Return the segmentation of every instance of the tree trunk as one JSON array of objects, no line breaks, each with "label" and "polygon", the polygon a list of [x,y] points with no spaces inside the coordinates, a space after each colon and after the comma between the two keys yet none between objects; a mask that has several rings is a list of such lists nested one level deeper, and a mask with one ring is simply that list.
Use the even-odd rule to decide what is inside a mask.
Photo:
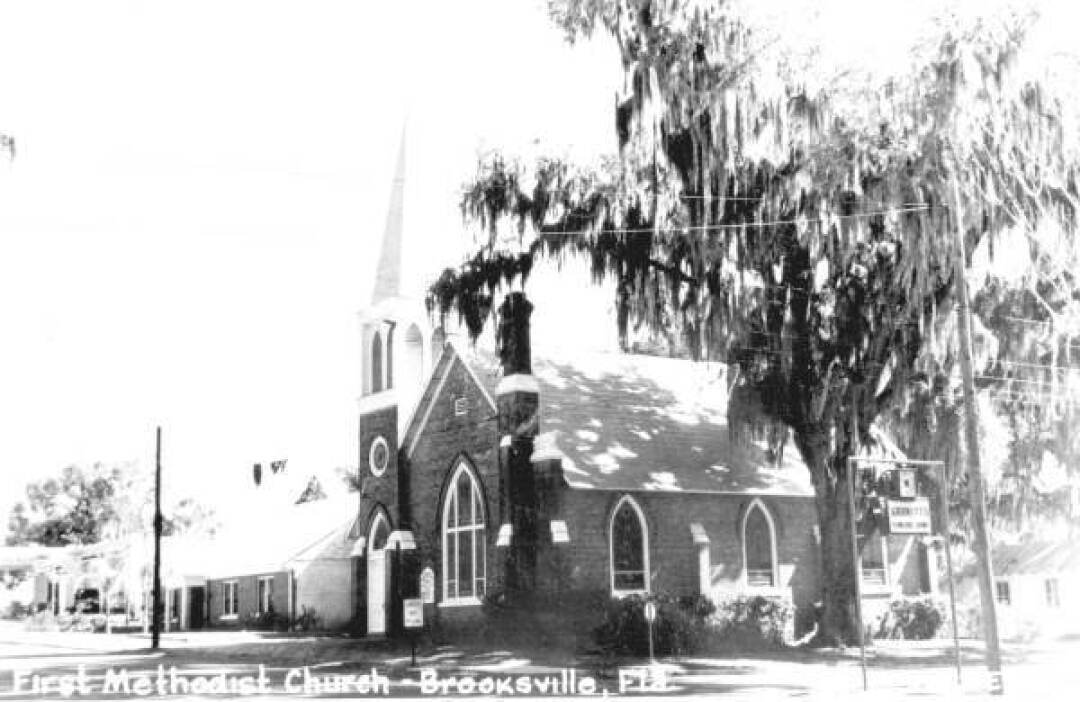
[{"label": "tree trunk", "polygon": [[821,645],[859,644],[860,629],[857,625],[855,569],[851,538],[851,514],[848,495],[847,456],[843,451],[833,455],[829,448],[829,438],[826,429],[817,429],[808,436],[796,434],[796,443],[811,472],[820,533],[820,560],[823,610],[815,642]]}]

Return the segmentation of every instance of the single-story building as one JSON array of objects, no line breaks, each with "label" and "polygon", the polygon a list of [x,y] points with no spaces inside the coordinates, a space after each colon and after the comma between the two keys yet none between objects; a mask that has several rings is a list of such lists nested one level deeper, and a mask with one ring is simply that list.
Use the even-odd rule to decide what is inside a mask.
[{"label": "single-story building", "polygon": [[[1066,540],[1050,541],[1033,540],[1012,544],[999,544],[994,547],[992,557],[994,572],[994,594],[1000,634],[1003,638],[1025,639],[1037,636],[1056,636],[1080,634],[1080,552],[1080,543]],[[973,571],[963,577],[960,595],[970,608],[977,611],[978,591]]]},{"label": "single-story building", "polygon": [[203,579],[204,589],[202,594],[206,625],[214,627],[281,626],[287,620],[291,622],[305,614],[317,617],[319,626],[328,629],[345,628],[353,618],[356,596],[354,582],[357,558],[353,553],[359,540],[356,528],[356,495],[286,505],[261,515],[248,511],[245,527],[221,533],[207,545],[197,575]]}]

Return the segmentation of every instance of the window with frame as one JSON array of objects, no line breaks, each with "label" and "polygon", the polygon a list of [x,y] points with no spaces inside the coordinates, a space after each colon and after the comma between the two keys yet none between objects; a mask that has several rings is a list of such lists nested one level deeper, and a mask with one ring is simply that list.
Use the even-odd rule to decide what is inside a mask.
[{"label": "window with frame", "polygon": [[273,611],[273,576],[260,576],[257,582],[257,592],[258,612],[261,614]]},{"label": "window with frame", "polygon": [[1051,608],[1056,608],[1060,607],[1059,583],[1057,578],[1049,578],[1045,580],[1045,591],[1046,605]]},{"label": "window with frame", "polygon": [[483,493],[478,480],[463,460],[458,464],[448,484],[444,499],[442,528],[443,568],[443,599],[445,603],[478,604],[486,589],[486,530]]},{"label": "window with frame", "polygon": [[1011,605],[1011,590],[1009,582],[1004,580],[999,580],[995,582],[995,599],[997,603],[1005,605]]},{"label": "window with frame", "polygon": [[777,585],[777,562],[775,530],[771,515],[760,500],[754,500],[748,508],[743,520],[743,536],[744,558],[746,570],[746,584],[750,587],[773,587]]},{"label": "window with frame", "polygon": [[862,583],[869,585],[887,585],[886,548],[885,538],[876,532],[867,537],[859,537]]},{"label": "window with frame", "polygon": [[234,580],[232,581],[227,581],[222,584],[222,590],[223,616],[238,616],[238,582]]},{"label": "window with frame", "polygon": [[609,549],[611,564],[611,588],[613,595],[620,596],[637,593],[645,593],[649,591],[648,564],[648,544],[646,520],[643,512],[635,500],[629,496],[625,496],[616,505],[611,516],[609,532]]}]

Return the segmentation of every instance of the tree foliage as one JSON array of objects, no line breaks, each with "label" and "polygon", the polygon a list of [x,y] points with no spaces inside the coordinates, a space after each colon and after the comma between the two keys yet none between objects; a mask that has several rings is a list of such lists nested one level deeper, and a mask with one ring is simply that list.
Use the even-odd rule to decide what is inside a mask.
[{"label": "tree foliage", "polygon": [[[153,500],[152,483],[132,465],[107,466],[102,464],[94,464],[88,467],[75,465],[66,466],[58,476],[31,483],[26,486],[26,499],[14,505],[9,516],[7,545],[39,544],[49,546],[88,545],[106,540],[147,533],[153,530]],[[213,531],[215,519],[212,510],[191,498],[182,498],[167,508],[163,524],[163,535],[196,531]]]},{"label": "tree foliage", "polygon": [[[602,31],[617,43],[626,86],[615,107],[619,156],[592,170],[547,158],[528,168],[502,156],[483,162],[463,195],[463,214],[486,232],[475,254],[460,270],[449,270],[430,288],[429,305],[441,315],[456,308],[474,337],[480,332],[499,286],[528,275],[535,259],[575,253],[591,257],[594,276],[615,280],[620,338],[631,324],[678,330],[691,357],[725,359],[738,369],[739,387],[754,395],[766,419],[790,429],[815,484],[826,571],[826,628],[832,635],[851,636],[853,568],[844,531],[845,460],[870,441],[873,422],[914,388],[952,373],[953,337],[938,332],[949,325],[959,249],[954,231],[962,230],[967,256],[1017,232],[1072,245],[1077,209],[1075,104],[1026,40],[1036,17],[1011,5],[988,15],[927,17],[900,70],[878,70],[831,60],[823,45],[808,45],[801,37],[817,35],[801,15],[775,28],[763,22],[754,4],[697,0],[551,0],[551,15],[572,42]],[[516,236],[507,236],[503,222],[513,222]]]}]

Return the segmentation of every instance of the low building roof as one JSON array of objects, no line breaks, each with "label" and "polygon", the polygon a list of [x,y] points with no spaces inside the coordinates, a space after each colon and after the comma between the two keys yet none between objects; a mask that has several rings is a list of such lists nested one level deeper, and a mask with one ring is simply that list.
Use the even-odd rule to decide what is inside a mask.
[{"label": "low building roof", "polygon": [[999,544],[993,548],[993,563],[995,574],[1001,576],[1039,574],[1056,574],[1080,570],[1080,543],[1072,542],[1055,542],[1032,541],[1016,544]]},{"label": "low building roof", "polygon": [[[771,459],[763,443],[731,439],[727,418],[728,395],[723,364],[614,352],[576,352],[535,354],[531,365],[540,390],[540,431],[535,442],[534,459],[560,458],[564,477],[570,487],[582,489],[645,490],[664,492],[813,496],[809,472],[790,441],[779,460]],[[495,354],[472,348],[458,351],[494,397],[501,373]]]},{"label": "low building roof", "polygon": [[320,500],[282,507],[272,512],[255,513],[247,522],[222,531],[199,545],[189,544],[184,553],[177,553],[180,568],[186,574],[216,578],[281,571],[329,555],[315,546],[338,546],[329,557],[346,557],[353,544],[351,529],[357,517],[357,503],[354,495],[340,498]]},{"label": "low building roof", "polygon": [[0,546],[0,568],[9,569],[28,568],[41,559],[46,558],[59,547],[48,547],[36,545],[26,545],[22,546]]}]

